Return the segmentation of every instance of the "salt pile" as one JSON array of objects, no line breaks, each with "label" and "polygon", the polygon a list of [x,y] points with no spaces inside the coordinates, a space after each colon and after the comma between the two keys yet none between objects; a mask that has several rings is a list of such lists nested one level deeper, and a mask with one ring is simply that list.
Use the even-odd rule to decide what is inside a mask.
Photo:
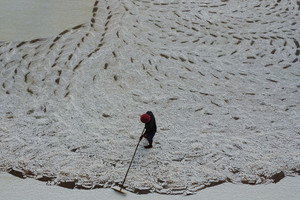
[{"label": "salt pile", "polygon": [[55,37],[25,41],[0,43],[0,150],[0,169],[22,177],[29,177],[70,188],[89,188],[109,187],[120,184],[144,124],[139,123],[139,115],[151,109],[156,116],[158,131],[154,139],[154,148],[150,150],[139,149],[127,180],[126,189],[137,193],[190,194],[205,188],[226,182],[254,184],[276,182],[289,175],[299,174],[300,164],[299,88],[300,84],[299,56],[300,52],[299,15],[300,5],[296,0],[278,1],[238,1],[221,0],[185,1],[181,0],[165,1],[160,0],[110,1],[96,0],[88,22],[63,31]]}]

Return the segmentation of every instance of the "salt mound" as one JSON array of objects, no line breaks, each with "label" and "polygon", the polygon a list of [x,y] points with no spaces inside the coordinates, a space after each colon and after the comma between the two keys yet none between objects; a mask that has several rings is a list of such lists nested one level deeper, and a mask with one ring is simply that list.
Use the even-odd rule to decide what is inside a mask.
[{"label": "salt mound", "polygon": [[295,0],[279,1],[236,1],[222,0],[190,1],[176,0],[172,1],[150,0],[121,1],[117,0],[105,1],[95,0],[90,22],[63,31],[55,37],[19,42],[0,42],[0,124],[0,169],[16,175],[29,177],[70,188],[99,188],[121,183],[143,126],[139,121],[139,115],[151,109],[157,118],[158,132],[154,139],[154,148],[150,150],[139,148],[125,185],[127,190],[142,193],[154,192],[168,194],[189,194],[207,187],[225,182],[257,184],[280,180],[287,175],[298,173],[300,168],[299,93],[300,82],[299,55],[300,50],[299,3]]}]

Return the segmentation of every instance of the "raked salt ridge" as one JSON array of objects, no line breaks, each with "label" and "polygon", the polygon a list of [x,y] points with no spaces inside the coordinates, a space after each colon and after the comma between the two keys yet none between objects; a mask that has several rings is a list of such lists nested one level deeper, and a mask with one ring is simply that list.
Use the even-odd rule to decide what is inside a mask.
[{"label": "raked salt ridge", "polygon": [[90,18],[43,39],[38,38],[14,42],[8,41],[0,43],[0,170],[62,186],[73,188],[108,188],[121,183],[144,125],[139,120],[140,115],[150,110],[155,114],[158,128],[152,149],[143,149],[147,142],[143,140],[137,152],[124,186],[126,190],[138,193],[178,194],[183,195],[196,194],[218,184],[266,184],[283,181],[291,176],[298,176],[300,168],[300,70],[299,66],[300,47],[299,2],[295,0],[278,1],[190,0],[142,0],[95,0],[90,11]]}]

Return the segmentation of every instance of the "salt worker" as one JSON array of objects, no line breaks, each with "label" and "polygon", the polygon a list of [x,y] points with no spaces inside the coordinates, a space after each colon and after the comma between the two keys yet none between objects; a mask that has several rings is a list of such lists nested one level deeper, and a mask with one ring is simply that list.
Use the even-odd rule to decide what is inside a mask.
[{"label": "salt worker", "polygon": [[144,137],[148,140],[149,144],[149,145],[143,147],[147,149],[150,148],[152,148],[153,138],[157,130],[157,128],[155,118],[152,112],[151,111],[147,111],[147,112],[141,115],[140,118],[141,122],[145,124],[145,132],[140,138],[140,140]]}]

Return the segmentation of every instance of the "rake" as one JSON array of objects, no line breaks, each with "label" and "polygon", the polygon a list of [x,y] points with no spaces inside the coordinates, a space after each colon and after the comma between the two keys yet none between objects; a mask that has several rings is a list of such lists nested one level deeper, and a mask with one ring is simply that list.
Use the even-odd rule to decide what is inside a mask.
[{"label": "rake", "polygon": [[140,143],[142,139],[143,134],[144,136],[145,127],[142,132],[142,134],[140,138],[139,139],[138,143],[136,147],[130,163],[124,178],[120,187],[120,189],[115,188],[111,188],[114,190],[123,194],[127,194],[121,190],[124,188],[124,184],[127,177],[128,173],[133,161],[137,150]]}]

